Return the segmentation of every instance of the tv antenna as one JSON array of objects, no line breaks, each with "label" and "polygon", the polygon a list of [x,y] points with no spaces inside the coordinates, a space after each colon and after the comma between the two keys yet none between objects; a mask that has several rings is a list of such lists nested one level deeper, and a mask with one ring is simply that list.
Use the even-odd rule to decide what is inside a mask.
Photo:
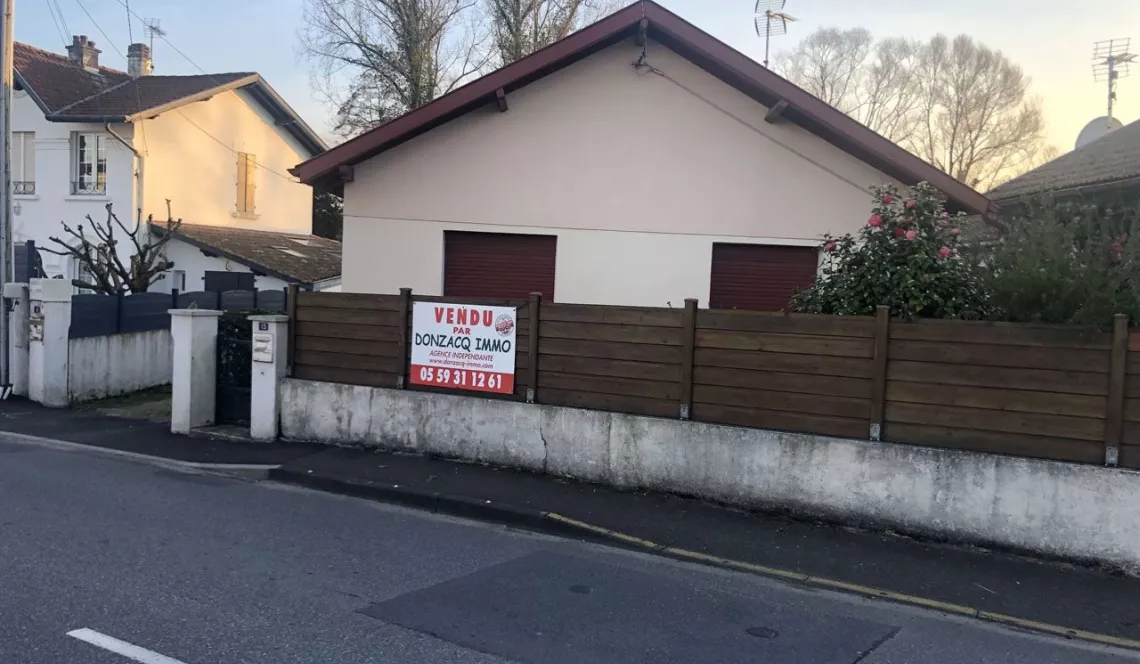
[{"label": "tv antenna", "polygon": [[149,39],[149,47],[152,57],[154,52],[154,39],[156,35],[160,38],[165,37],[167,33],[160,26],[160,19],[154,18],[141,19]]},{"label": "tv antenna", "polygon": [[770,38],[774,35],[784,35],[787,31],[787,23],[799,20],[783,11],[787,0],[756,0],[754,12],[754,24],[757,36],[763,36],[765,43],[765,55],[763,63],[765,67],[769,67],[769,52]]},{"label": "tv antenna", "polygon": [[1118,79],[1130,76],[1130,64],[1136,60],[1137,55],[1130,52],[1130,38],[1119,38],[1096,42],[1094,46],[1093,63],[1094,81],[1099,82],[1107,82],[1108,91],[1107,104],[1107,126],[1111,128],[1113,120],[1113,108],[1116,97],[1116,84]]}]

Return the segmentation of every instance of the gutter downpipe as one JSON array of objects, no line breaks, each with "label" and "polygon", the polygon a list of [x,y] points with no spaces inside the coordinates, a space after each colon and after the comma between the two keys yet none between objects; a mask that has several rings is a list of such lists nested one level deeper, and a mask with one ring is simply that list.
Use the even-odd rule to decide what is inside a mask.
[{"label": "gutter downpipe", "polygon": [[137,213],[135,221],[138,225],[142,226],[141,213],[144,199],[145,165],[145,156],[123,137],[112,129],[110,122],[104,121],[104,130],[130,151],[134,155],[135,165],[135,200]]}]

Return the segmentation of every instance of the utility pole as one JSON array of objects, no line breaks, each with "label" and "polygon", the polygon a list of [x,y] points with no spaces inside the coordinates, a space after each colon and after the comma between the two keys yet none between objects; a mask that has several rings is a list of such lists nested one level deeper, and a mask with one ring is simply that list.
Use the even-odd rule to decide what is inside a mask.
[{"label": "utility pole", "polygon": [[[0,145],[0,228],[0,298],[6,284],[12,282],[12,195],[11,172],[11,107],[14,72],[14,0],[3,0],[3,10],[0,14],[0,47],[2,51],[0,57]],[[9,300],[0,299],[0,369],[0,399],[6,399],[11,391],[9,345]]]}]

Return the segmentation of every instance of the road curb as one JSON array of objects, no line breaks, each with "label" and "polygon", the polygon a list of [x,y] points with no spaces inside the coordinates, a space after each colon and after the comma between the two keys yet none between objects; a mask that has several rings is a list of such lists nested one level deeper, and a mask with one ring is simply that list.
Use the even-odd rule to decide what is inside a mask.
[{"label": "road curb", "polygon": [[406,506],[480,521],[497,523],[559,536],[591,540],[659,554],[678,560],[700,563],[734,571],[749,573],[807,587],[858,595],[998,624],[1031,632],[1140,652],[1139,641],[994,613],[973,607],[883,589],[725,558],[705,553],[666,545],[550,512],[463,496],[424,491],[398,485],[366,484],[313,475],[279,467],[268,471],[269,479],[322,491]]},{"label": "road curb", "polygon": [[[322,491],[422,509],[436,513],[511,526],[560,536],[581,537],[585,532],[573,523],[550,518],[550,514],[539,510],[458,495],[424,491],[399,485],[386,485],[345,481],[286,469],[279,467],[269,471],[267,479]],[[609,540],[600,535],[599,540]]]},{"label": "road curb", "polygon": [[106,457],[138,462],[175,470],[219,473],[240,476],[249,479],[267,479],[270,470],[276,468],[279,464],[226,463],[187,461],[173,458],[63,440],[7,431],[0,431],[0,436],[9,438],[16,442],[64,451],[73,451],[84,452]]}]

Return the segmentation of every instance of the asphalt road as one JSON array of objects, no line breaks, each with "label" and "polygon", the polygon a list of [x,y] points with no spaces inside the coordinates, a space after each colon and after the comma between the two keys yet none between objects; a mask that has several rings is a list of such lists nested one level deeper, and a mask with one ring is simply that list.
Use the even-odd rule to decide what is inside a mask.
[{"label": "asphalt road", "polygon": [[438,662],[614,663],[775,662],[850,664],[1004,662],[1093,664],[1140,661],[1134,654],[1009,630],[991,624],[850,596],[800,588],[769,580],[590,544],[548,537],[272,484],[171,470],[86,452],[64,451],[13,442],[0,436],[0,663],[143,664]]}]

